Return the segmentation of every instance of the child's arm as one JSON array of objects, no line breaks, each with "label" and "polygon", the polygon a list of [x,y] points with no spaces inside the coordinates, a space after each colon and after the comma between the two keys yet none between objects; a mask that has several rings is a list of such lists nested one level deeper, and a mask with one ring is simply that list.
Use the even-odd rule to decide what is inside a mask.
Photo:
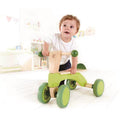
[{"label": "child's arm", "polygon": [[77,70],[77,62],[78,58],[76,57],[72,57],[72,64],[71,71],[70,69],[71,74],[75,74]]},{"label": "child's arm", "polygon": [[44,42],[43,48],[42,52],[43,56],[49,56],[49,44],[46,42]]}]

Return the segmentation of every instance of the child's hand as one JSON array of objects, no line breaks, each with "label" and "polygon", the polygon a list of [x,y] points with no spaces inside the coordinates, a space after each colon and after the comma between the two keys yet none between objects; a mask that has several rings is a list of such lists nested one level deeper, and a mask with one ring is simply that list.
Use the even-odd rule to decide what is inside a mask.
[{"label": "child's hand", "polygon": [[49,51],[45,50],[43,50],[42,53],[43,56],[49,56]]},{"label": "child's hand", "polygon": [[70,71],[71,74],[75,74],[77,70],[76,67],[72,67]]},{"label": "child's hand", "polygon": [[49,44],[46,42],[44,42],[42,53],[43,56],[49,56]]},{"label": "child's hand", "polygon": [[77,57],[72,57],[72,66],[70,72],[71,74],[75,74],[77,70]]}]

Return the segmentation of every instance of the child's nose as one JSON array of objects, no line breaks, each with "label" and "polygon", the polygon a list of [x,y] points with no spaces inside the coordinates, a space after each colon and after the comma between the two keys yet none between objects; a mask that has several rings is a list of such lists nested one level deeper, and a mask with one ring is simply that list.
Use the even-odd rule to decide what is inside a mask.
[{"label": "child's nose", "polygon": [[69,29],[69,26],[66,26],[66,29]]}]

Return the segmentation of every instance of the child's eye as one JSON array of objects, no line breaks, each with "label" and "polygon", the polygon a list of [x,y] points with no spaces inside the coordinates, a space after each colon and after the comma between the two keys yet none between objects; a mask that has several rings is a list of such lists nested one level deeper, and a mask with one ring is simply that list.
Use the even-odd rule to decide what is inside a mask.
[{"label": "child's eye", "polygon": [[63,26],[66,27],[65,23]]},{"label": "child's eye", "polygon": [[70,28],[74,28],[74,26],[70,26]]}]

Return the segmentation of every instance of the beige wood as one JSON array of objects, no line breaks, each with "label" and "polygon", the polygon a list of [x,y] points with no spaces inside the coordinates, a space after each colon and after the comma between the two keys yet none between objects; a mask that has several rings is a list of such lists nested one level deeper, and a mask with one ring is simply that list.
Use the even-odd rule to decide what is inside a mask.
[{"label": "beige wood", "polygon": [[53,87],[55,88],[49,88],[50,92],[50,94],[51,98],[55,98],[55,94],[58,90],[58,87]]},{"label": "beige wood", "polygon": [[85,85],[85,87],[92,88],[92,84],[88,83]]},{"label": "beige wood", "polygon": [[[88,83],[85,85],[85,87],[92,88],[92,84]],[[79,86],[80,86],[79,83],[76,82],[76,85]]]},{"label": "beige wood", "polygon": [[59,71],[59,67],[62,53],[61,55],[61,51],[52,51],[51,53],[50,51],[49,60],[49,72],[52,73],[58,73]]},{"label": "beige wood", "polygon": [[63,52],[60,54],[65,55],[69,55],[70,57],[71,53],[72,52]]}]

